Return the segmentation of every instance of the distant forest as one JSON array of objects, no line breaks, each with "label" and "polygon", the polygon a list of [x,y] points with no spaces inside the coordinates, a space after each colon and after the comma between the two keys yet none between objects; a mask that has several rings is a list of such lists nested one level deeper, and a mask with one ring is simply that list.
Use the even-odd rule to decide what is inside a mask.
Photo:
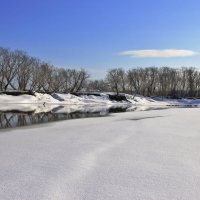
[{"label": "distant forest", "polygon": [[98,80],[93,80],[85,69],[73,69],[59,68],[33,57],[22,51],[18,50],[11,51],[10,49],[0,47],[0,90],[3,91],[15,90],[20,91],[32,91],[53,93],[54,92],[70,93],[83,92],[107,92],[126,93],[135,95],[136,94],[147,96],[183,97],[200,97],[200,71],[193,67],[184,67],[177,69],[169,67],[139,67],[126,70],[122,68],[115,68],[108,70],[104,79]]}]

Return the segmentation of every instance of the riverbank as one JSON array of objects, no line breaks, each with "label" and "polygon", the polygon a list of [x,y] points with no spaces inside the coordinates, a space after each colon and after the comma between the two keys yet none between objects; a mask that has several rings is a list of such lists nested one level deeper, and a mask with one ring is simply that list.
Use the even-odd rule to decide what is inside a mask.
[{"label": "riverbank", "polygon": [[130,104],[138,106],[156,106],[189,105],[200,105],[200,99],[189,99],[185,98],[179,99],[174,99],[158,97],[146,97],[137,95],[137,96],[130,95],[126,94],[120,94],[119,96],[113,93],[101,93],[79,94],[78,96],[73,94],[66,94],[56,93],[49,95],[51,94],[41,93],[34,93],[34,95],[25,94],[17,95],[0,94],[0,105],[3,104],[28,104],[32,105],[37,104],[42,104],[47,105],[45,104],[68,105],[102,105],[125,104]]}]

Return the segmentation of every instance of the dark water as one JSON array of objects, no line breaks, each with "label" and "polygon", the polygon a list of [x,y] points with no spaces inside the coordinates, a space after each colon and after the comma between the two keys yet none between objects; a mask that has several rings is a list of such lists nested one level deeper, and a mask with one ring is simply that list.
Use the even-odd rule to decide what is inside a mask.
[{"label": "dark water", "polygon": [[107,108],[103,107],[79,107],[75,106],[73,107],[69,106],[65,106],[49,107],[46,111],[46,109],[43,105],[38,108],[20,108],[13,109],[9,109],[9,106],[5,105],[5,108],[2,104],[0,107],[0,129],[11,128],[30,125],[45,123],[57,121],[74,119],[83,118],[105,117],[106,116],[110,113],[122,112],[126,112],[129,107],[128,105],[124,106],[111,107]]},{"label": "dark water", "polygon": [[0,104],[0,129],[11,128],[30,125],[39,124],[57,121],[74,119],[83,118],[105,117],[112,113],[117,113],[131,111],[144,111],[155,110],[168,109],[171,107],[144,107],[140,106],[135,107],[130,105],[107,106],[69,106],[61,106],[57,105],[46,107],[42,105],[33,105],[35,106],[29,105],[4,105]]},{"label": "dark water", "polygon": [[98,117],[100,116],[99,113],[50,113],[52,112],[44,113],[31,114],[29,113],[17,113],[11,112],[13,113],[8,112],[0,113],[0,128],[11,128],[16,127],[29,125],[38,124],[56,121],[64,120],[81,118],[94,117]]}]

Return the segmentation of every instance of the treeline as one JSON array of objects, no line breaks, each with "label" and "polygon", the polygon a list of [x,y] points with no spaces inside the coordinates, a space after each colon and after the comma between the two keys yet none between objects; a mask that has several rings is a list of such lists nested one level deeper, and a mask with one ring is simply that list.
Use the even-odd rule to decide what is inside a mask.
[{"label": "treeline", "polygon": [[106,92],[110,92],[136,94],[147,96],[159,96],[182,97],[200,97],[200,71],[192,67],[186,68],[176,69],[168,67],[164,67],[158,68],[159,67],[136,68],[130,69],[126,71],[121,68],[112,69],[107,72],[105,78],[101,80],[91,80],[88,72],[83,69],[78,70],[74,69],[58,68],[48,63],[46,63],[36,58],[30,56],[26,53],[18,50],[12,51],[8,49],[0,47],[0,90],[3,91],[13,90],[24,91],[32,91],[54,93],[52,92],[75,93],[80,91],[95,92],[99,91]]},{"label": "treeline", "polygon": [[145,96],[161,96],[178,98],[179,97],[200,97],[200,71],[192,67],[188,68],[184,67],[180,69],[176,69],[168,67],[159,67],[161,68],[153,67],[149,67],[145,68],[134,68],[126,71],[121,68],[112,69],[108,71],[105,80],[98,81],[94,81],[90,83],[92,91],[94,87],[95,88],[99,88],[102,90],[108,90],[114,91],[117,93],[123,92],[121,93],[139,94]]},{"label": "treeline", "polygon": [[71,92],[71,93],[80,91],[84,88],[89,77],[89,74],[83,69],[77,70],[73,69],[57,68],[50,64],[43,62],[36,58],[32,57],[28,55],[24,52],[19,50],[11,51],[5,48],[0,48],[0,91],[17,90],[24,91],[28,90],[42,92],[50,92],[48,93],[57,92]]}]

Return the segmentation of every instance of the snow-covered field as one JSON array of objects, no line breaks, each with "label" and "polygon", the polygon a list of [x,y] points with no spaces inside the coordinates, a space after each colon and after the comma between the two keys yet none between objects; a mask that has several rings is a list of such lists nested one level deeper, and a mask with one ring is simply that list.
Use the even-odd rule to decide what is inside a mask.
[{"label": "snow-covered field", "polygon": [[12,129],[8,131],[1,131],[0,136],[0,199],[5,200],[93,200],[167,200],[171,199],[176,200],[199,200],[200,196],[200,129],[199,118],[200,108],[172,108],[163,110],[155,110],[146,112],[129,112],[117,114],[113,114],[107,117],[80,119],[46,124],[39,126]]}]

